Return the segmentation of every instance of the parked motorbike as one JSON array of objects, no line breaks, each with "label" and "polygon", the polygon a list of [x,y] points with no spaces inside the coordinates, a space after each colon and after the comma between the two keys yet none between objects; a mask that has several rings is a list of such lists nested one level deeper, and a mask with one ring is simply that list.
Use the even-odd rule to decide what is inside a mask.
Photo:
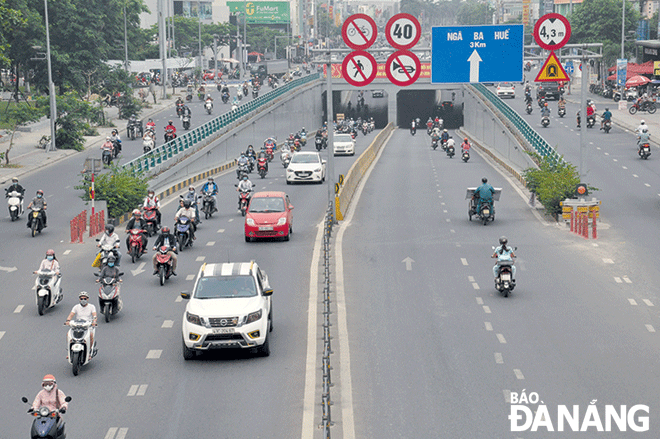
[{"label": "parked motorbike", "polygon": [[91,330],[92,322],[88,320],[77,319],[69,322],[69,330],[67,334],[68,360],[72,367],[73,376],[77,376],[81,367],[89,363],[93,357],[97,354],[97,350],[95,346],[91,346]]},{"label": "parked motorbike", "polygon": [[462,155],[462,160],[467,163],[470,158],[470,155],[468,150],[463,150]]},{"label": "parked motorbike", "polygon": [[651,151],[650,144],[648,143],[642,143],[639,148],[638,153],[641,158],[645,160],[651,155]]},{"label": "parked motorbike", "polygon": [[157,269],[157,274],[159,278],[160,285],[163,286],[166,280],[170,278],[172,274],[171,255],[169,255],[170,248],[166,246],[161,246],[158,250],[156,255]]},{"label": "parked motorbike", "polygon": [[208,100],[205,102],[205,108],[208,114],[210,115],[212,111],[213,107],[212,101]]},{"label": "parked motorbike", "polygon": [[40,270],[36,272],[37,276],[34,288],[36,292],[36,303],[39,316],[43,315],[46,310],[53,307],[62,300],[63,296],[61,285],[61,276],[50,270]]},{"label": "parked motorbike", "polygon": [[129,253],[131,257],[132,263],[135,263],[142,255],[144,251],[142,239],[142,233],[147,233],[147,231],[142,229],[132,229],[128,231],[129,235]]},{"label": "parked motorbike", "polygon": [[267,173],[267,159],[264,157],[260,157],[258,160],[257,166],[258,172],[261,178],[264,179]]},{"label": "parked motorbike", "polygon": [[[119,313],[124,305],[120,295],[120,278],[124,273],[120,272],[117,277],[109,276],[105,276],[97,281],[100,283],[99,292],[99,307],[100,311],[105,317],[105,321],[109,322],[111,317]],[[98,277],[100,273],[93,273]]]},{"label": "parked motorbike", "polygon": [[178,248],[182,250],[188,247],[192,247],[193,243],[192,237],[192,233],[190,229],[192,226],[189,218],[184,215],[180,216],[175,225],[176,235],[178,244]]},{"label": "parked motorbike", "polygon": [[31,236],[34,237],[43,230],[43,213],[41,209],[37,207],[32,207],[31,211],[29,215],[31,215]]},{"label": "parked motorbike", "polygon": [[[52,439],[66,439],[65,428],[65,424],[61,416],[65,412],[64,408],[57,411],[51,411],[47,406],[43,406],[34,411],[31,407],[28,410],[28,414],[34,418],[30,433],[31,439],[45,438]],[[69,396],[65,396],[64,401],[68,403],[73,399]],[[27,397],[22,397],[21,399],[23,403],[29,404]]]},{"label": "parked motorbike", "polygon": [[607,135],[611,129],[611,120],[605,120],[603,124],[603,130],[604,130]]},{"label": "parked motorbike", "polygon": [[153,236],[159,229],[157,221],[157,210],[155,207],[143,208],[143,216],[146,222],[146,232],[148,237]]},{"label": "parked motorbike", "polygon": [[23,197],[19,192],[14,190],[6,193],[6,198],[8,198],[8,206],[10,217],[12,221],[17,220],[23,213],[24,208]]},{"label": "parked motorbike", "polygon": [[549,116],[543,116],[541,120],[541,123],[544,128],[549,126],[550,122],[550,120]]},{"label": "parked motorbike", "polygon": [[190,128],[191,120],[190,115],[184,115],[182,118],[182,123],[183,127],[185,130],[189,130]]},{"label": "parked motorbike", "polygon": [[209,219],[212,215],[214,213],[214,209],[215,205],[213,195],[209,191],[203,192],[202,197],[202,210],[205,215],[205,219]]}]

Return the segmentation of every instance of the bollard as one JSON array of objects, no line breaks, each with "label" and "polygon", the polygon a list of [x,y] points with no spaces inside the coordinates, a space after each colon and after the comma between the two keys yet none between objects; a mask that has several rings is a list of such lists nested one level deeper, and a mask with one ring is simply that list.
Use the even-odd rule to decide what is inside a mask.
[{"label": "bollard", "polygon": [[583,215],[583,236],[586,240],[587,239],[589,238],[588,219],[588,215],[589,214],[585,213]]},{"label": "bollard", "polygon": [[571,210],[570,223],[570,231],[573,232],[575,231],[574,218],[575,215],[573,210]]},{"label": "bollard", "polygon": [[595,217],[595,213],[593,213],[592,218],[592,237],[593,239],[597,239],[597,228],[596,224],[597,222]]}]

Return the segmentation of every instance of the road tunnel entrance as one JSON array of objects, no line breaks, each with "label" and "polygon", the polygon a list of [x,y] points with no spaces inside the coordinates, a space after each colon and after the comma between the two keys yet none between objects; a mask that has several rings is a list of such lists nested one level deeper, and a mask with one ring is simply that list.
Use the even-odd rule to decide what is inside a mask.
[{"label": "road tunnel entrance", "polygon": [[445,128],[451,129],[455,129],[459,127],[463,124],[463,92],[461,88],[455,89],[429,90],[402,90],[397,93],[397,127],[409,128],[412,120],[419,118],[423,126],[430,117],[438,117],[443,119]]},{"label": "road tunnel entrance", "polygon": [[[333,107],[334,115],[333,120],[337,119],[336,114],[343,114],[345,119],[356,119],[361,116],[362,120],[373,116],[375,122],[376,128],[382,128],[387,125],[388,111],[388,106],[387,102],[388,96],[384,90],[378,89],[372,90],[363,90],[333,91]],[[326,120],[327,109],[326,108],[326,92],[323,92],[323,108],[324,120]]]}]

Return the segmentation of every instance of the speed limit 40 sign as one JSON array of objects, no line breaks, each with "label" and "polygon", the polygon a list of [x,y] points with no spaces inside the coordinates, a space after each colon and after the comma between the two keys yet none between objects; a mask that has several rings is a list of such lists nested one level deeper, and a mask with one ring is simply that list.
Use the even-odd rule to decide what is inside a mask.
[{"label": "speed limit 40 sign", "polygon": [[412,15],[405,13],[401,13],[395,15],[388,20],[385,31],[386,37],[391,46],[400,50],[405,50],[414,46],[419,40],[421,36],[421,26],[418,20]]},{"label": "speed limit 40 sign", "polygon": [[533,34],[535,41],[544,49],[554,51],[564,46],[569,41],[571,34],[571,27],[569,22],[563,15],[555,13],[551,13],[543,16],[536,22]]}]

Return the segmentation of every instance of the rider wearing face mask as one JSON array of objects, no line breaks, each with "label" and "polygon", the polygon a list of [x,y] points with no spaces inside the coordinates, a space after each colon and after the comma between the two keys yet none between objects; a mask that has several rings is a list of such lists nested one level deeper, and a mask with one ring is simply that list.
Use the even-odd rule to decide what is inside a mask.
[{"label": "rider wearing face mask", "polygon": [[6,197],[9,194],[7,193],[15,191],[19,193],[21,199],[23,198],[25,191],[25,190],[18,182],[18,178],[13,176],[12,180],[12,184],[8,187],[5,189],[6,193]]},{"label": "rider wearing face mask", "polygon": [[109,277],[117,279],[119,278],[119,269],[115,265],[116,259],[113,255],[108,257],[107,265],[103,267],[100,273],[99,278],[96,282],[103,278]]},{"label": "rider wearing face mask", "polygon": [[[38,270],[39,271],[52,271],[59,275],[60,273],[60,268],[59,263],[55,256],[55,253],[53,249],[47,250],[45,259],[43,259]],[[33,273],[37,274],[37,270]]]},{"label": "rider wearing face mask", "polygon": [[84,320],[92,322],[92,327],[90,327],[90,342],[94,350],[96,350],[95,341],[94,343],[95,328],[97,325],[97,314],[95,306],[89,302],[89,296],[87,292],[83,291],[79,294],[80,303],[74,306],[67,318],[65,325],[68,325],[72,319],[77,320]]},{"label": "rider wearing face mask", "polygon": [[61,413],[65,413],[68,407],[68,404],[65,400],[66,396],[62,391],[57,388],[55,377],[49,374],[44,376],[42,383],[42,390],[38,393],[33,402],[30,411],[35,411],[44,406],[53,411],[61,411]]},{"label": "rider wearing face mask", "polygon": [[[43,196],[44,194],[42,190],[37,190],[36,197],[32,200],[28,206],[28,209],[32,209],[33,207],[41,209],[43,221],[43,227],[46,228],[47,226],[47,218],[46,214],[47,204],[45,199]],[[31,228],[32,215],[28,215],[28,220],[27,227]]]}]

